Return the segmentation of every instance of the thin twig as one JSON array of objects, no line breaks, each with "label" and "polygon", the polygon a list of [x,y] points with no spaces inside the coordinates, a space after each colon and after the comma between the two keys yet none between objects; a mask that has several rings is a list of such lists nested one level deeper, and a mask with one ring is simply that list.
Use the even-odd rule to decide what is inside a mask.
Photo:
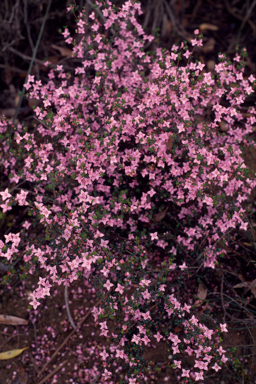
[{"label": "thin twig", "polygon": [[[19,56],[25,60],[30,61],[32,60],[32,57],[28,56],[24,54],[12,47],[8,47],[7,49],[12,52]],[[44,64],[44,61],[38,59],[34,59],[34,62],[41,64],[45,65]]]},{"label": "thin twig", "polygon": [[37,384],[42,384],[46,382],[49,379],[63,367],[68,361],[69,360],[66,360],[62,363],[51,372],[43,379]]},{"label": "thin twig", "polygon": [[24,70],[22,70],[20,69],[15,67],[6,65],[4,64],[0,64],[0,68],[1,68],[14,72],[26,74],[28,72]]},{"label": "thin twig", "polygon": [[39,371],[39,370],[37,366],[36,362],[31,352],[29,352],[29,354],[30,360],[31,360],[33,365],[36,372],[37,374]]},{"label": "thin twig", "polygon": [[[27,0],[23,0],[24,2],[24,22],[26,26],[28,39],[31,49],[32,52],[34,52],[35,47],[32,39],[30,29],[27,18],[28,15],[27,10]],[[37,80],[39,80],[40,79],[39,70],[38,64],[35,61],[35,67]]]},{"label": "thin twig", "polygon": [[240,27],[240,31],[241,31],[248,20],[250,18],[252,11],[256,4],[256,0],[254,0],[254,1],[251,5],[247,12],[245,17],[244,18],[242,23]]},{"label": "thin twig", "polygon": [[35,116],[34,115],[30,117],[34,119],[42,125],[49,130],[50,128],[44,123]]},{"label": "thin twig", "polygon": [[144,29],[146,28],[149,21],[151,10],[152,6],[151,8],[151,1],[153,0],[149,0],[147,6],[147,12],[143,23],[143,27]]},{"label": "thin twig", "polygon": [[222,305],[224,312],[224,323],[226,323],[226,310],[224,302],[223,293],[223,286],[224,278],[224,274],[222,274],[221,283],[221,299]]},{"label": "thin twig", "polygon": [[[244,319],[237,319],[235,318],[227,312],[226,311],[226,315],[230,318],[235,322],[239,322],[239,323],[243,322],[245,324],[246,322],[249,323],[255,324],[256,322],[256,320],[254,319],[248,319],[248,321],[247,321]],[[235,300],[231,297],[228,295],[223,293],[223,297],[224,296],[230,299],[230,302],[234,302],[245,311],[251,314],[249,310],[247,309],[236,300]],[[208,295],[221,295],[221,292],[209,292]],[[225,308],[222,309],[225,311]]]},{"label": "thin twig", "polygon": [[[29,75],[30,75],[36,56],[39,45],[43,32],[46,21],[49,11],[52,1],[53,0],[49,0],[44,18],[39,34],[33,54],[32,60],[31,60],[27,75],[25,81],[26,84]],[[10,138],[12,135],[13,131],[15,122],[18,115],[19,110],[21,106],[22,100],[23,99],[25,92],[25,88],[23,84],[23,86],[22,93],[21,93],[14,117],[13,118],[13,126],[11,127],[10,134]],[[11,48],[12,47],[8,48],[11,49]]]},{"label": "thin twig", "polygon": [[153,35],[154,31],[156,28],[158,23],[159,9],[160,5],[159,1],[158,1],[155,8],[154,14],[154,18],[151,30],[151,34]]},{"label": "thin twig", "polygon": [[179,29],[176,23],[175,18],[169,5],[166,0],[164,0],[164,4],[167,12],[169,16],[170,20],[172,23],[174,29],[177,33],[180,36],[187,41],[188,37],[183,29],[183,31],[179,30]]}]

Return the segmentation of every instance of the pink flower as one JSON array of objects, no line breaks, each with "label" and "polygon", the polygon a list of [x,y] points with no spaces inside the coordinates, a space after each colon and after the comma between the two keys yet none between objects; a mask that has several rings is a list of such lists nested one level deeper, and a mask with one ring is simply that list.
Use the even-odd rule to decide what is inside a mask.
[{"label": "pink flower", "polygon": [[70,34],[67,28],[65,28],[65,30],[62,34],[65,38],[66,39],[69,35]]},{"label": "pink flower", "polygon": [[201,369],[205,369],[205,366],[208,364],[202,361],[195,360],[195,364],[194,367],[197,368]]},{"label": "pink flower", "polygon": [[149,292],[148,293],[148,288],[147,290],[141,293],[144,299],[150,299],[151,296]]},{"label": "pink flower", "polygon": [[226,361],[228,361],[228,358],[225,357],[225,355],[222,355],[221,361],[222,361],[225,365]]},{"label": "pink flower", "polygon": [[248,76],[248,80],[251,82],[254,82],[256,80],[254,76],[251,74],[249,78]]},{"label": "pink flower", "polygon": [[7,212],[8,210],[12,210],[12,207],[10,206],[6,203],[5,204],[1,204],[0,206],[3,210],[3,212]]},{"label": "pink flower", "polygon": [[0,196],[1,195],[3,200],[7,199],[8,198],[12,197],[13,196],[9,194],[8,189],[7,187],[5,190],[6,191],[0,192]]},{"label": "pink flower", "polygon": [[205,336],[210,340],[211,340],[212,334],[215,332],[213,330],[205,329],[204,332]]},{"label": "pink flower", "polygon": [[248,223],[243,222],[240,224],[240,228],[244,230],[247,230],[248,224]]},{"label": "pink flower", "polygon": [[125,358],[125,354],[123,350],[118,350],[117,348],[116,353],[116,357],[119,358],[119,357],[123,359]]},{"label": "pink flower", "polygon": [[148,193],[150,196],[151,197],[156,193],[152,188]]},{"label": "pink flower", "polygon": [[166,284],[164,284],[159,287],[159,291],[163,291],[164,293],[166,286]]},{"label": "pink flower", "polygon": [[22,224],[23,227],[27,229],[30,227],[31,223],[30,223],[27,221],[25,221],[24,224]]},{"label": "pink flower", "polygon": [[187,268],[186,264],[184,261],[183,264],[178,267],[182,270],[183,270]]},{"label": "pink flower", "polygon": [[36,310],[37,307],[41,305],[40,304],[36,299],[37,298],[33,298],[33,301],[29,303],[32,307],[33,306],[34,309]]},{"label": "pink flower", "polygon": [[154,335],[154,336],[157,340],[158,343],[161,339],[162,338],[164,337],[159,333],[159,332],[158,330],[157,334]]},{"label": "pink flower", "polygon": [[185,54],[182,55],[186,57],[187,60],[188,58],[191,54],[191,52],[187,50],[185,53]]},{"label": "pink flower", "polygon": [[183,307],[183,310],[189,313],[190,313],[190,310],[191,306],[190,306],[185,303]]},{"label": "pink flower", "polygon": [[220,371],[221,367],[216,364],[218,363],[215,363],[213,367],[212,365],[212,369],[214,369],[217,373],[219,369]]},{"label": "pink flower", "polygon": [[148,345],[149,344],[151,340],[149,339],[147,335],[143,335],[145,336],[141,339],[143,341],[145,345]]},{"label": "pink flower", "polygon": [[124,289],[125,288],[118,283],[117,286],[118,287],[114,290],[120,293],[121,295],[123,293]]},{"label": "pink flower", "polygon": [[198,321],[196,317],[193,315],[190,320],[192,324],[197,326],[198,325]]},{"label": "pink flower", "polygon": [[134,334],[131,341],[137,343],[135,344],[139,344],[140,340],[140,336],[139,338],[138,336]]},{"label": "pink flower", "polygon": [[227,325],[228,324],[220,324],[221,332],[228,332],[227,327],[226,329]]},{"label": "pink flower", "polygon": [[213,199],[209,197],[206,196],[204,200],[202,201],[204,202],[208,205],[213,206]]},{"label": "pink flower", "polygon": [[151,319],[150,312],[150,311],[145,312],[147,313],[142,313],[142,315],[144,318],[144,320],[149,319]]},{"label": "pink flower", "polygon": [[198,372],[200,373],[196,372],[195,375],[195,380],[197,381],[205,379],[203,377],[203,371]]},{"label": "pink flower", "polygon": [[174,368],[180,368],[181,370],[181,361],[174,360],[174,363],[176,367]]},{"label": "pink flower", "polygon": [[189,379],[189,376],[190,370],[188,370],[182,369],[182,373],[181,377],[188,377]]},{"label": "pink flower", "polygon": [[190,357],[193,353],[195,351],[189,346],[188,346],[185,351]]},{"label": "pink flower", "polygon": [[150,234],[152,242],[154,239],[158,240],[158,236],[156,231],[155,233],[152,233]]},{"label": "pink flower", "polygon": [[104,348],[103,352],[99,353],[102,357],[103,360],[105,361],[109,355]]},{"label": "pink flower", "polygon": [[145,279],[141,280],[141,281],[139,285],[142,286],[149,286],[151,282],[151,280],[148,280]]},{"label": "pink flower", "polygon": [[177,354],[181,352],[180,351],[178,347],[179,346],[173,346],[175,345],[172,346],[173,354]]},{"label": "pink flower", "polygon": [[173,333],[170,332],[170,336],[169,334],[168,340],[171,340],[174,344],[175,345],[176,345],[182,341],[178,338],[178,336],[173,334]]},{"label": "pink flower", "polygon": [[105,381],[109,379],[111,377],[112,373],[106,369],[104,369],[104,373],[103,371],[102,376]]},{"label": "pink flower", "polygon": [[146,330],[143,326],[139,325],[136,327],[138,328],[140,333],[145,334],[146,334]]},{"label": "pink flower", "polygon": [[114,286],[114,284],[112,284],[108,279],[107,281],[103,286],[109,291],[110,290],[112,286]]},{"label": "pink flower", "polygon": [[219,353],[220,354],[222,355],[223,354],[226,352],[222,347],[221,345],[217,350]]}]

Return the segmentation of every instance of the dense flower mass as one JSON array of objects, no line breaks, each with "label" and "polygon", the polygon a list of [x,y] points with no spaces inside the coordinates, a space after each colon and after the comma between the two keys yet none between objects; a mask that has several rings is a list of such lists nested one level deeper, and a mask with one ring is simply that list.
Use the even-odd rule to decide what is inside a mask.
[{"label": "dense flower mass", "polygon": [[[211,369],[218,371],[228,360],[223,349],[214,354],[220,332],[227,332],[225,323],[210,329],[195,317],[196,311],[181,298],[176,299],[177,281],[186,281],[192,265],[214,268],[219,256],[226,254],[219,242],[226,242],[233,227],[247,228],[246,216],[247,212],[242,203],[256,184],[251,178],[242,156],[244,148],[256,145],[249,139],[256,112],[251,106],[245,122],[240,107],[256,85],[254,76],[244,79],[243,57],[245,50],[231,62],[219,54],[220,61],[213,72],[206,72],[202,63],[190,61],[192,56],[187,42],[172,47],[171,52],[158,48],[154,53],[145,49],[154,38],[146,35],[136,19],[136,13],[141,14],[140,4],[129,0],[118,10],[108,2],[98,5],[104,20],[103,25],[96,11],[90,14],[90,25],[85,24],[83,11],[77,21],[78,32],[81,36],[78,42],[74,42],[67,28],[62,33],[68,44],[74,43],[73,52],[81,61],[73,76],[60,65],[49,71],[49,82],[44,85],[30,76],[25,86],[31,97],[41,100],[43,106],[35,109],[37,119],[41,122],[33,133],[20,124],[16,127],[13,140],[8,133],[9,122],[2,120],[0,127],[5,173],[16,186],[0,192],[2,212],[10,211],[15,204],[27,206],[31,220],[25,222],[19,234],[10,233],[0,242],[1,256],[10,262],[22,256],[28,272],[32,274],[38,267],[47,272],[47,276],[33,293],[31,304],[35,310],[54,283],[63,284],[84,278],[90,281],[102,298],[102,305],[93,309],[94,320],[106,319],[101,325],[101,333],[115,342],[115,358],[127,363],[127,383],[143,382],[147,367],[139,368],[143,375],[138,377],[138,366],[143,367],[143,349],[155,342],[165,342],[173,357],[173,367],[181,376],[196,381],[203,380],[205,372]],[[28,235],[31,224],[42,227],[42,236],[36,240]],[[195,357],[195,366],[190,369],[183,365],[184,355]],[[194,49],[202,44],[202,37],[196,32],[191,44]],[[110,334],[108,321],[116,318],[118,323],[115,333]],[[175,335],[172,330],[178,325],[182,327],[182,336]],[[105,349],[101,353],[103,361],[108,360],[110,352]],[[219,122],[226,123],[226,133],[220,133]],[[105,369],[104,374],[105,380],[111,380],[112,373]],[[154,262],[160,260],[161,268],[155,271]],[[22,188],[24,183],[31,188]]]}]

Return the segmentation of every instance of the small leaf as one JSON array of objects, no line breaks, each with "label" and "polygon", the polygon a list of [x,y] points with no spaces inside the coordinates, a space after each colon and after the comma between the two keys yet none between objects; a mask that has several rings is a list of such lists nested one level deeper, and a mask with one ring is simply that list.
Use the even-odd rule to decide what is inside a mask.
[{"label": "small leaf", "polygon": [[167,140],[166,145],[167,149],[171,150],[174,142],[174,138],[170,135],[168,141]]},{"label": "small leaf", "polygon": [[51,44],[51,48],[52,47],[57,50],[58,50],[61,56],[67,57],[71,57],[72,55],[72,50],[68,48],[63,47],[55,45],[56,44]]},{"label": "small leaf", "polygon": [[168,205],[164,210],[159,213],[153,215],[153,219],[155,222],[159,222],[160,221],[164,218],[167,211],[169,207]]},{"label": "small leaf", "polygon": [[228,131],[229,129],[229,128],[223,120],[221,120],[219,124],[220,128],[221,131],[224,132]]},{"label": "small leaf", "polygon": [[232,287],[234,288],[244,288],[242,287],[247,288],[249,287],[249,283],[247,282],[243,282],[243,283],[236,284],[236,285]]},{"label": "small leaf", "polygon": [[202,32],[206,30],[216,31],[219,30],[219,27],[215,25],[208,23],[204,23],[200,25],[199,28]]},{"label": "small leaf", "polygon": [[205,300],[207,296],[207,290],[200,282],[199,284],[197,293],[197,297],[201,300]]},{"label": "small leaf", "polygon": [[21,354],[24,350],[28,349],[28,347],[26,347],[22,349],[17,349],[4,352],[0,353],[0,360],[5,360],[13,358]]},{"label": "small leaf", "polygon": [[246,293],[249,289],[255,298],[256,298],[256,278],[254,281],[250,282],[246,282],[246,281],[235,285],[235,286],[232,287],[234,288],[247,288],[247,289]]}]

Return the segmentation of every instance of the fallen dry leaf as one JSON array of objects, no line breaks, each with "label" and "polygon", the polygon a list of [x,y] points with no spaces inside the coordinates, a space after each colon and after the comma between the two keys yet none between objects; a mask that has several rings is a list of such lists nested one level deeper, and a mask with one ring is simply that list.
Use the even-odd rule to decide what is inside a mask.
[{"label": "fallen dry leaf", "polygon": [[61,56],[67,57],[72,56],[72,52],[73,53],[71,49],[55,45],[56,44],[51,44],[51,48],[52,47],[57,50],[58,50]]},{"label": "fallen dry leaf", "polygon": [[220,128],[222,132],[225,132],[229,130],[229,128],[223,120],[221,120],[219,124]]},{"label": "fallen dry leaf", "polygon": [[208,23],[202,23],[199,27],[200,31],[202,31],[202,32],[206,30],[216,31],[219,30],[219,27],[215,25]]},{"label": "fallen dry leaf", "polygon": [[202,305],[204,300],[206,299],[207,295],[207,290],[200,282],[198,287],[197,294],[198,295],[196,295],[199,300],[196,300],[194,304],[196,308],[201,307]]},{"label": "fallen dry leaf", "polygon": [[201,48],[204,53],[208,53],[214,51],[215,46],[216,42],[214,38],[210,38],[204,45],[202,48]]},{"label": "fallen dry leaf", "polygon": [[163,39],[164,38],[168,36],[169,38],[172,28],[172,24],[168,19],[167,15],[164,12],[162,26],[162,31],[161,35]]},{"label": "fallen dry leaf", "polygon": [[155,222],[159,222],[160,221],[164,218],[167,211],[169,207],[168,205],[164,210],[159,213],[153,215],[153,219]]},{"label": "fallen dry leaf", "polygon": [[213,71],[215,68],[215,64],[216,64],[214,60],[208,60],[206,64],[207,68],[209,71]]},{"label": "fallen dry leaf", "polygon": [[247,288],[247,289],[246,293],[247,292],[250,290],[255,298],[256,298],[256,278],[254,281],[250,282],[244,282],[237,284],[234,286],[232,287],[235,288]]},{"label": "fallen dry leaf", "polygon": [[166,141],[166,145],[167,149],[171,150],[174,142],[174,138],[171,136],[169,136],[169,138],[167,142]]},{"label": "fallen dry leaf", "polygon": [[30,108],[36,107],[40,105],[40,100],[35,98],[29,98],[28,100],[28,104]]},{"label": "fallen dry leaf", "polygon": [[207,295],[207,290],[200,282],[198,288],[197,292],[197,296],[201,301],[202,299],[202,301],[206,299]]},{"label": "fallen dry leaf", "polygon": [[26,347],[22,349],[16,349],[0,353],[0,360],[5,360],[13,358],[21,354],[24,350],[28,349],[28,347]]},{"label": "fallen dry leaf", "polygon": [[17,317],[13,316],[5,315],[0,315],[0,324],[13,325],[27,325],[28,323],[28,321],[22,318]]},{"label": "fallen dry leaf", "polygon": [[237,275],[239,279],[243,282],[246,282],[246,278],[240,273]]},{"label": "fallen dry leaf", "polygon": [[8,118],[12,118],[14,116],[16,109],[14,108],[6,108],[1,110],[0,111],[0,116],[4,116]]}]

